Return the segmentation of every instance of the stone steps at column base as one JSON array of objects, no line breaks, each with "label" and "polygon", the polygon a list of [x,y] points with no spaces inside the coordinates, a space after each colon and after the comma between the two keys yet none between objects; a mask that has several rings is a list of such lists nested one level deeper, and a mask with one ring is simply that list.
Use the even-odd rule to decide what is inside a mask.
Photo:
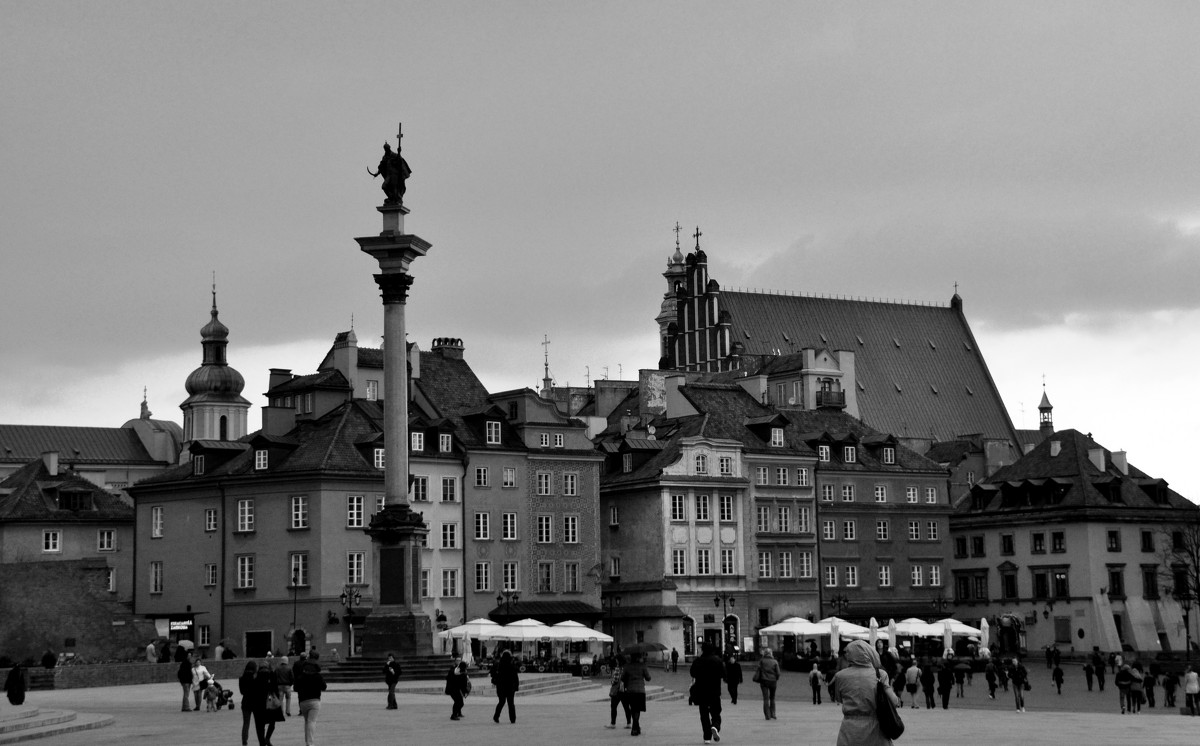
[{"label": "stone steps at column base", "polygon": [[116,718],[110,715],[85,713],[81,714],[69,711],[34,709],[32,715],[23,714],[0,721],[0,744],[10,744],[112,725]]}]

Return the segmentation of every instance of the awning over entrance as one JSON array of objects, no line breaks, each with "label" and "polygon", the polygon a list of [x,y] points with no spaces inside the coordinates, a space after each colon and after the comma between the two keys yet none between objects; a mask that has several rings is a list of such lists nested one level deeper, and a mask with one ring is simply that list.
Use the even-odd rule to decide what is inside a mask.
[{"label": "awning over entrance", "polygon": [[564,621],[573,620],[590,626],[606,616],[604,611],[582,601],[567,600],[569,601],[522,601],[498,606],[488,613],[489,618],[501,624],[527,618],[535,619],[549,625]]}]

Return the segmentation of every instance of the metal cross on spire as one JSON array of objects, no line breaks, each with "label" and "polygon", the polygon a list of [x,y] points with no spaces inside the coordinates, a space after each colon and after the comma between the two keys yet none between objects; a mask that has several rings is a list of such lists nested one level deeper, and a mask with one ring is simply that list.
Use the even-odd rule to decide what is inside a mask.
[{"label": "metal cross on spire", "polygon": [[682,229],[679,222],[677,221],[673,231],[676,233],[676,247],[678,251],[680,248],[680,232]]},{"label": "metal cross on spire", "polygon": [[402,136],[403,138],[402,129],[402,122],[398,123],[397,142],[397,150],[399,151],[402,146]]},{"label": "metal cross on spire", "polygon": [[702,234],[698,226],[697,225],[695,233],[694,232],[693,236],[696,242],[696,249],[700,250],[699,239]]}]

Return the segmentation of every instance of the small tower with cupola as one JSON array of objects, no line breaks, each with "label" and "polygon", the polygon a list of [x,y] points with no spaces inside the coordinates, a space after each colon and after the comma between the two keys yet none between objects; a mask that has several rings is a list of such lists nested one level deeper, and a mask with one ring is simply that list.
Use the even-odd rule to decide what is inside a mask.
[{"label": "small tower with cupola", "polygon": [[247,434],[247,418],[250,402],[241,395],[245,385],[244,377],[228,364],[226,352],[229,329],[219,320],[214,283],[210,320],[201,330],[203,355],[202,364],[189,375],[184,385],[189,396],[180,406],[183,413],[183,438],[185,446],[181,460],[188,460],[186,445],[199,440],[235,441]]}]

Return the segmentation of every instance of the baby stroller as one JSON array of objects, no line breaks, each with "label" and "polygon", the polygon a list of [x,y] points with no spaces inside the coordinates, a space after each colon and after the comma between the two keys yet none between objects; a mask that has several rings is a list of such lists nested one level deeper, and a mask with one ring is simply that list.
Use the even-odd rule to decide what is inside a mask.
[{"label": "baby stroller", "polygon": [[220,710],[225,708],[234,709],[234,702],[232,690],[224,688],[215,680],[210,683],[208,689],[214,699],[215,710]]}]

